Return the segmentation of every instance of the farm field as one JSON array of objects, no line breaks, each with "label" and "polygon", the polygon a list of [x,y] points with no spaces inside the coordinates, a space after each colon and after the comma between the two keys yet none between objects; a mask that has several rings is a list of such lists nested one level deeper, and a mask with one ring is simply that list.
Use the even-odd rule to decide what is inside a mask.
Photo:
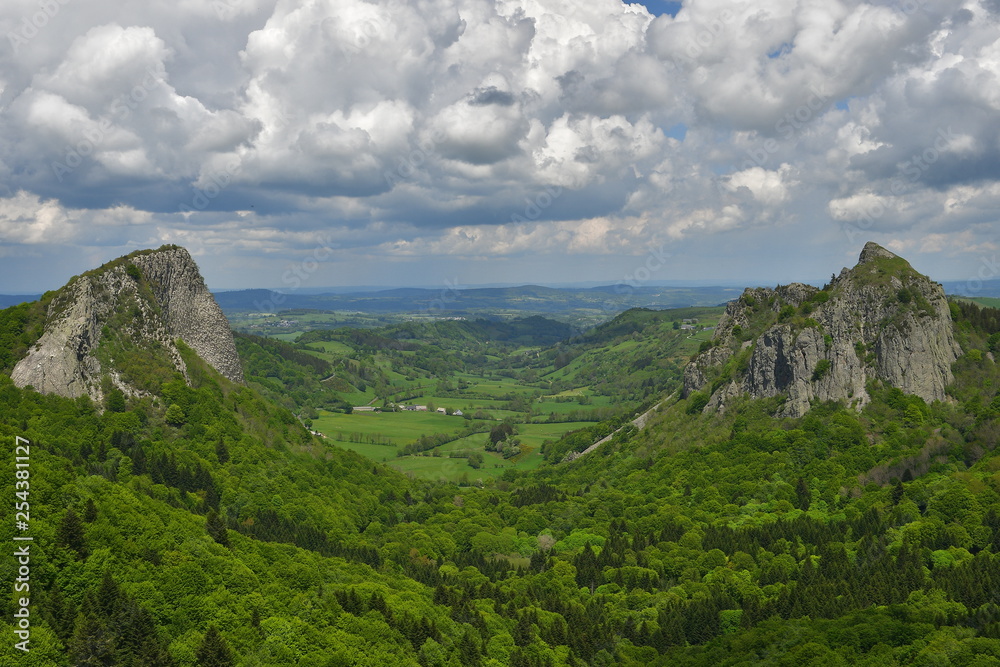
[{"label": "farm field", "polygon": [[[331,443],[420,478],[451,481],[473,480],[498,476],[508,469],[531,470],[542,464],[541,447],[546,440],[555,440],[568,432],[588,426],[591,422],[529,423],[516,425],[517,435],[522,444],[522,455],[506,461],[497,453],[483,451],[489,435],[485,431],[459,438],[417,455],[398,457],[401,448],[422,436],[442,433],[457,434],[471,424],[470,420],[436,413],[412,412],[362,412],[345,414],[322,411],[313,422],[313,428],[327,436]],[[483,452],[484,460],[480,470],[470,467],[465,457],[451,458],[452,453],[468,454],[474,451]]]},{"label": "farm field", "polygon": [[[556,441],[569,432],[617,417],[677,388],[670,383],[690,355],[712,337],[723,308],[714,307],[667,311],[637,310],[624,313],[595,329],[560,339],[572,330],[563,323],[547,319],[409,322],[372,329],[341,328],[311,331],[296,338],[294,318],[316,318],[314,325],[331,314],[305,312],[283,313],[276,323],[286,327],[267,338],[248,336],[240,340],[246,355],[255,359],[251,376],[271,390],[284,389],[300,419],[335,445],[422,479],[466,483],[496,477],[511,469],[529,470],[543,464],[542,447],[547,440]],[[483,449],[490,429],[504,421],[515,426],[520,453],[506,458]],[[468,464],[469,454],[483,455],[477,469]],[[428,411],[397,410],[402,406],[426,405]],[[268,343],[274,339],[296,339],[288,343]],[[283,358],[280,364],[264,350]]]}]

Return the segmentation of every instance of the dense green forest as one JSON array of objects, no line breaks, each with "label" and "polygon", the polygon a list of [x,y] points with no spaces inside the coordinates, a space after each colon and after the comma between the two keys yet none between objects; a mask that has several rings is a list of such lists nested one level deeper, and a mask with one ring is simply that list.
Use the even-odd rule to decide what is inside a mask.
[{"label": "dense green forest", "polygon": [[[626,428],[590,455],[565,464],[559,455],[619,426],[620,416],[549,444],[552,464],[467,486],[413,479],[310,434],[295,413],[321,395],[336,403],[338,392],[312,383],[342,362],[344,383],[395,379],[391,355],[415,357],[430,337],[376,334],[367,357],[308,355],[306,348],[241,337],[248,386],[231,384],[182,346],[192,382],[173,376],[145,399],[110,395],[106,405],[38,394],[0,375],[0,433],[11,461],[1,487],[10,508],[24,490],[31,505],[30,653],[14,649],[15,595],[6,596],[0,663],[32,665],[512,665],[1000,665],[1000,462],[994,450],[1000,428],[999,313],[964,302],[952,307],[963,354],[955,364],[949,402],[931,404],[875,382],[868,388],[873,400],[859,413],[834,403],[817,405],[801,419],[775,419],[781,398],[738,403],[724,414],[702,414],[676,393],[679,349],[661,355],[677,320],[637,311],[587,336],[524,353],[522,340],[486,357],[487,371],[575,386],[580,377],[606,380],[620,390],[657,378],[633,403],[667,398],[644,429]],[[0,312],[0,341],[13,357],[40,334],[29,306]],[[12,464],[16,437],[30,440],[30,488],[18,487]],[[436,339],[427,360],[460,360],[450,332]],[[416,381],[442,373],[423,361],[407,366]],[[9,554],[0,560],[4,582],[14,582],[18,564]],[[628,383],[617,385],[599,349],[621,369]],[[16,529],[11,519],[0,526],[0,540],[11,546]]]}]

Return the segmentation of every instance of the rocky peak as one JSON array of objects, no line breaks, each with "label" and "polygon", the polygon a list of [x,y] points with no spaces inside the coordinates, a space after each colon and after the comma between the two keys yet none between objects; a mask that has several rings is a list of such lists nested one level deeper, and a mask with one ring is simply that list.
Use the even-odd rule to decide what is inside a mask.
[{"label": "rocky peak", "polygon": [[876,243],[869,241],[864,247],[859,258],[859,264],[863,264],[880,259],[894,259],[899,257]]},{"label": "rocky peak", "polygon": [[954,339],[949,307],[941,286],[915,271],[906,260],[874,243],[867,243],[854,269],[845,269],[823,289],[797,284],[774,288],[748,288],[739,299],[729,304],[709,349],[698,355],[685,370],[685,394],[703,390],[712,395],[706,409],[724,409],[728,401],[738,396],[765,397],[785,395],[784,414],[797,417],[805,413],[813,400],[840,400],[862,407],[869,399],[866,388],[869,379],[880,379],[928,401],[945,400],[945,387],[952,381],[951,366],[961,351]]},{"label": "rocky peak", "polygon": [[223,376],[237,383],[244,379],[229,324],[210,292],[188,250],[175,246],[164,246],[157,250],[138,251],[75,278],[57,292],[50,302],[43,335],[14,369],[11,376],[17,386],[33,386],[37,391],[72,397],[87,395],[100,403],[109,388],[118,388],[129,396],[156,393],[160,383],[177,372],[189,376],[179,342],[188,347]]}]

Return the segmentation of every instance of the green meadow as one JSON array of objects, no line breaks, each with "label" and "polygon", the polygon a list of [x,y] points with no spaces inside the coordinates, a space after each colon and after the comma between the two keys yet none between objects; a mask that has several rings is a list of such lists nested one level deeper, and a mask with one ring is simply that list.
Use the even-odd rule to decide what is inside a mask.
[{"label": "green meadow", "polygon": [[[423,479],[457,481],[482,479],[499,476],[507,469],[531,470],[542,464],[541,447],[547,440],[556,440],[566,433],[593,424],[588,422],[538,423],[516,424],[517,436],[522,444],[522,455],[506,461],[499,454],[483,451],[489,435],[483,432],[459,438],[417,455],[397,456],[402,447],[415,441],[422,435],[457,434],[472,423],[461,417],[425,412],[358,412],[346,414],[321,411],[319,417],[313,420],[313,429],[322,433],[335,445],[374,460],[384,462],[396,469]],[[469,466],[465,456],[476,451],[484,453],[483,466],[478,470]],[[452,458],[452,454],[460,454],[462,458]]]}]

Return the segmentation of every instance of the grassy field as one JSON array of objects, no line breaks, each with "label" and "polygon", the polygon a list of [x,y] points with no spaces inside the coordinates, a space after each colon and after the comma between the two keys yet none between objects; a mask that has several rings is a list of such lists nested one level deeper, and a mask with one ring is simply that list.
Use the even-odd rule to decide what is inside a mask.
[{"label": "grassy field", "polygon": [[[355,351],[347,344],[337,341],[319,341],[310,343],[307,349],[312,350],[320,350],[328,355],[350,355]],[[329,360],[334,360],[333,356],[325,356]]]},{"label": "grassy field", "polygon": [[295,310],[283,310],[278,313],[263,313],[256,311],[246,311],[230,310],[225,313],[233,329],[242,332],[290,340],[289,335],[296,337],[309,330],[344,327],[367,328],[389,325],[415,318],[401,314],[388,314],[380,315],[341,311]]},{"label": "grassy field", "polygon": [[[388,403],[430,406],[429,412],[320,412],[311,425],[334,444],[424,479],[457,481],[494,477],[509,469],[532,469],[544,463],[541,451],[545,442],[613,415],[615,408],[627,406],[663,389],[660,375],[671,372],[715,332],[680,330],[682,319],[695,319],[698,327],[715,327],[723,308],[686,308],[665,314],[652,311],[633,311],[591,335],[562,343],[555,349],[527,346],[506,348],[504,360],[490,356],[490,344],[458,338],[417,350],[379,344],[379,350],[346,337],[338,341],[315,341],[300,349],[333,364],[321,380],[338,393],[337,402],[328,400],[308,406],[311,410],[324,405],[381,406]],[[485,432],[460,438],[473,424],[472,416],[486,431],[500,420],[515,418],[522,454],[507,461],[497,454],[484,452]],[[277,330],[270,333],[284,339],[292,339],[302,323],[332,325],[337,319],[336,314],[285,310],[281,315],[257,319]],[[457,438],[434,449],[403,457],[398,454],[421,437],[438,434]],[[484,453],[483,465],[478,470],[468,466],[467,456],[474,451]],[[465,417],[435,413],[439,408],[463,412]],[[588,421],[550,422],[550,418]],[[615,382],[624,375],[628,382]]]},{"label": "grassy field", "polygon": [[465,420],[460,417],[450,416],[427,412],[387,412],[383,413],[367,412],[356,412],[351,415],[321,411],[319,419],[313,420],[313,428],[326,434],[330,439],[342,440],[336,434],[360,433],[366,435],[380,435],[393,441],[395,445],[401,446],[412,442],[422,435],[437,433],[449,433],[459,431],[467,425]]},{"label": "grassy field", "polygon": [[[413,442],[420,436],[438,433],[457,433],[468,426],[470,422],[460,417],[423,412],[359,412],[348,415],[321,411],[319,418],[313,420],[313,428],[322,433],[336,446],[351,450],[373,460],[383,462],[398,470],[425,479],[455,481],[483,479],[499,476],[508,468],[524,470],[534,469],[543,463],[541,448],[545,440],[556,440],[565,433],[591,424],[584,422],[517,424],[518,437],[522,443],[522,455],[510,460],[503,459],[499,454],[484,451],[484,445],[488,437],[486,433],[478,433],[455,440],[419,455],[399,457],[398,453],[402,447]],[[484,462],[479,470],[470,467],[465,458],[449,458],[452,453],[469,453],[473,451],[484,452]],[[372,442],[351,442],[352,434],[360,434],[363,439],[376,439],[392,444],[376,444]]]},{"label": "grassy field", "polygon": [[1000,308],[1000,298],[988,297],[970,297],[963,300],[971,301],[985,307],[994,308]]}]

